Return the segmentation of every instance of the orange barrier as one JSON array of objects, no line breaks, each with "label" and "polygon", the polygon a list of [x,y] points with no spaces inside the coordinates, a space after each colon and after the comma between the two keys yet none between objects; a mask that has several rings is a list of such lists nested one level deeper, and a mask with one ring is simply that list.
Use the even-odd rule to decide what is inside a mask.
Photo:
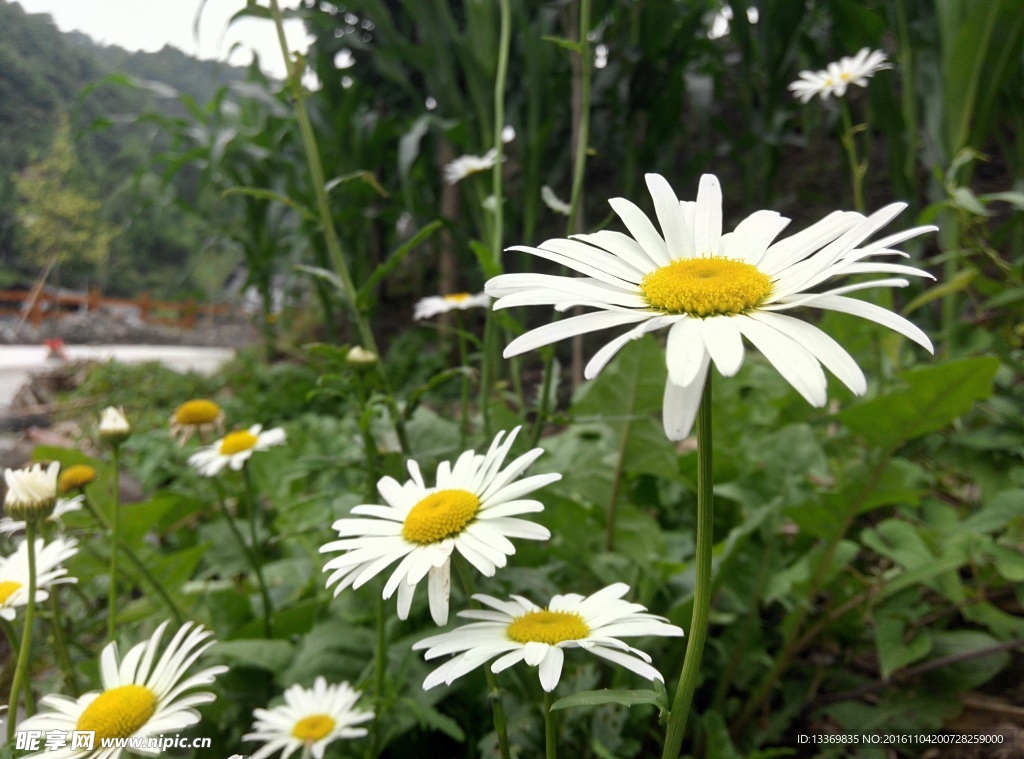
[{"label": "orange barrier", "polygon": [[[226,304],[200,304],[193,298],[183,302],[154,301],[148,292],[141,293],[136,299],[106,298],[94,287],[85,294],[58,294],[42,292],[32,301],[32,291],[18,290],[0,290],[0,316],[19,316],[24,313],[26,301],[30,301],[27,319],[34,326],[39,326],[43,320],[56,319],[77,311],[96,312],[108,307],[136,308],[141,322],[191,330],[195,328],[199,315],[211,318],[232,313],[234,309]],[[5,304],[22,304],[13,307]]]}]

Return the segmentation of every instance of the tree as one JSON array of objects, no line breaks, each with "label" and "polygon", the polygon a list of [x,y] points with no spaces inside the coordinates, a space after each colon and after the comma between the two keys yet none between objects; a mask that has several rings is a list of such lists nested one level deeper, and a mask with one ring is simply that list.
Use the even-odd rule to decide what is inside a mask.
[{"label": "tree", "polygon": [[102,217],[99,193],[80,168],[70,138],[70,131],[66,118],[62,118],[55,135],[49,154],[40,161],[29,165],[14,180],[20,200],[16,214],[22,253],[27,260],[36,265],[45,266],[52,262],[105,266],[114,229]]}]

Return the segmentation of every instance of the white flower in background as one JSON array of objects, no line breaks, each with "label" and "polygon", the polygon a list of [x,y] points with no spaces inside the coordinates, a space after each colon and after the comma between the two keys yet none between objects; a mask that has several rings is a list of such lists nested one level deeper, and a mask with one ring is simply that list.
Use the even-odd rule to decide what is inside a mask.
[{"label": "white flower in background", "polygon": [[[76,578],[67,576],[68,570],[60,565],[78,553],[77,541],[73,539],[55,539],[47,543],[41,538],[34,541],[36,572],[36,588],[35,599],[38,604],[49,598],[48,588],[54,584],[78,582]],[[22,541],[11,555],[0,558],[0,617],[9,621],[15,620],[16,607],[26,606],[28,599],[29,567],[28,542]]]},{"label": "white flower in background", "polygon": [[327,685],[325,677],[319,676],[310,690],[298,685],[291,686],[283,694],[285,703],[270,709],[255,709],[253,732],[244,736],[244,740],[265,742],[264,746],[252,754],[251,759],[264,759],[283,749],[282,759],[286,759],[297,751],[307,747],[313,759],[322,759],[327,745],[339,739],[351,739],[366,736],[367,729],[355,726],[373,719],[373,711],[356,709],[355,705],[362,694],[345,682],[335,685]]},{"label": "white flower in background", "polygon": [[[46,518],[50,521],[59,523],[62,516],[68,513],[81,510],[85,495],[81,495],[71,498],[58,498],[52,513]],[[17,533],[26,530],[26,522],[18,520],[6,516],[0,519],[0,535]]]},{"label": "white flower in background", "polygon": [[236,471],[241,469],[254,452],[263,451],[286,442],[286,435],[283,429],[279,428],[263,431],[261,425],[254,425],[247,430],[239,430],[229,433],[223,438],[193,454],[188,460],[203,476],[215,476],[227,466]]},{"label": "white flower in background", "polygon": [[506,437],[504,431],[496,436],[485,456],[466,450],[453,465],[445,460],[438,465],[435,487],[427,487],[415,460],[406,462],[412,479],[401,485],[392,477],[382,477],[377,488],[386,505],[368,504],[354,507],[351,512],[368,518],[342,518],[332,525],[342,539],[322,545],[320,552],[345,551],[325,564],[324,571],[331,572],[326,586],[335,585],[335,595],[349,587],[358,588],[396,561],[400,562],[384,586],[383,597],[388,599],[398,590],[398,618],[407,619],[417,584],[427,576],[430,612],[437,625],[445,625],[448,617],[451,555],[456,550],[485,576],[492,576],[516,550],[509,538],[545,540],[551,536],[547,528],[516,516],[544,510],[537,500],[522,500],[524,496],[561,478],[560,473],[543,474],[517,479],[544,451],[540,448],[532,449],[502,468],[520,428],[516,428]]},{"label": "white flower in background", "polygon": [[415,304],[413,316],[414,320],[426,319],[455,310],[466,310],[472,308],[485,308],[489,306],[491,301],[490,297],[484,293],[472,294],[464,292],[438,296],[431,296],[421,299]]},{"label": "white flower in background", "polygon": [[541,187],[541,197],[543,202],[554,212],[568,216],[571,211],[571,207],[569,203],[563,202],[547,184]]},{"label": "white flower in background", "polygon": [[[156,661],[167,621],[158,626],[151,638],[133,647],[119,663],[117,642],[111,642],[103,649],[100,659],[100,673],[103,690],[89,692],[76,699],[54,694],[45,696],[40,703],[50,711],[42,711],[18,725],[18,730],[61,731],[69,734],[74,731],[95,731],[94,750],[86,752],[68,747],[53,751],[45,750],[30,756],[42,759],[118,759],[123,748],[100,748],[103,739],[148,738],[181,731],[199,722],[200,716],[193,707],[214,701],[215,695],[208,691],[184,693],[197,687],[212,685],[217,676],[227,671],[225,666],[208,667],[189,677],[185,676],[188,669],[214,642],[212,633],[193,623],[183,624]],[[155,756],[158,752],[154,749],[142,751]]]},{"label": "white flower in background", "polygon": [[842,98],[850,84],[866,87],[868,79],[880,70],[892,68],[883,52],[864,47],[854,57],[843,57],[840,61],[829,64],[824,71],[801,71],[798,79],[787,86],[802,103],[808,103],[815,95],[819,95],[823,101],[831,95]]},{"label": "white flower in background", "polygon": [[514,247],[585,274],[583,278],[528,273],[499,275],[486,283],[485,292],[497,298],[494,309],[528,305],[551,305],[561,312],[580,305],[599,310],[563,319],[530,331],[512,341],[503,352],[506,358],[577,335],[632,324],[632,328],[604,345],[585,367],[585,377],[593,379],[624,344],[656,330],[669,328],[666,351],[668,374],[663,405],[664,430],[671,440],[681,440],[690,433],[711,362],[724,377],[736,375],[743,362],[745,337],[808,402],[819,408],[828,400],[823,364],[857,395],[866,393],[866,379],[856,362],[836,341],[810,323],[782,313],[803,306],[853,314],[893,329],[932,351],[931,341],[920,329],[900,315],[868,302],[844,296],[853,291],[875,287],[904,287],[909,282],[901,277],[877,279],[818,292],[813,289],[847,275],[895,274],[933,278],[927,272],[913,267],[867,260],[874,256],[907,255],[890,247],[936,228],[931,226],[914,227],[866,245],[865,241],[898,215],[907,204],[894,203],[867,217],[855,212],[834,212],[805,230],[771,244],[790,221],[773,211],[758,211],[741,221],[733,232],[722,234],[722,200],[719,182],[712,174],[702,176],[696,202],[680,202],[663,176],[646,175],[662,234],[639,208],[621,197],[609,201],[633,236],[607,230],[544,242],[538,248]]},{"label": "white flower in background", "polygon": [[[463,179],[474,174],[492,169],[497,161],[497,148],[491,148],[482,156],[468,155],[460,156],[444,166],[443,171],[445,181],[452,186]],[[505,160],[504,154],[501,159]]]},{"label": "white flower in background", "polygon": [[39,464],[17,469],[6,469],[4,477],[7,488],[4,499],[4,511],[13,519],[19,521],[44,518],[50,515],[55,507],[58,486],[59,462],[51,462],[45,469]]},{"label": "white flower in background", "polygon": [[473,596],[490,609],[458,612],[461,618],[480,620],[451,631],[427,638],[414,644],[414,650],[427,649],[424,657],[428,660],[452,654],[457,654],[428,675],[423,685],[426,690],[442,683],[449,683],[498,656],[490,668],[497,673],[521,661],[538,668],[541,685],[549,693],[557,686],[562,671],[565,648],[579,648],[626,668],[649,680],[664,681],[648,655],[619,639],[625,637],[654,636],[682,637],[683,629],[667,623],[665,618],[646,613],[646,607],[621,600],[630,589],[625,583],[615,583],[589,596],[570,594],[554,596],[546,608],[541,608],[519,595],[506,602],[486,595]]},{"label": "white flower in background", "polygon": [[[488,170],[494,167],[497,161],[497,148],[491,148],[483,156],[469,155],[460,156],[444,166],[443,171],[445,181],[452,185],[473,174]],[[511,125],[507,125],[502,129],[501,136],[502,142],[507,144],[515,139],[515,130]],[[502,161],[506,161],[506,156],[502,155]]]},{"label": "white flower in background", "polygon": [[99,435],[102,441],[110,445],[119,445],[131,435],[131,427],[122,409],[112,406],[105,408],[101,414],[99,426]]}]

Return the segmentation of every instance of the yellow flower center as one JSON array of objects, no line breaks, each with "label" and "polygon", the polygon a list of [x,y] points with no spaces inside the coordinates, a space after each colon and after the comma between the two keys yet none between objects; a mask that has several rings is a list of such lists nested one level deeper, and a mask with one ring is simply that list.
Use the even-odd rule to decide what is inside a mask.
[{"label": "yellow flower center", "polygon": [[459,533],[473,520],[479,510],[480,502],[476,495],[465,490],[455,489],[439,490],[425,497],[411,509],[405,519],[402,530],[403,537],[408,541],[421,544],[434,543]]},{"label": "yellow flower center", "polygon": [[222,455],[233,455],[251,449],[258,443],[258,436],[244,430],[229,433],[222,440],[219,450]]},{"label": "yellow flower center", "polygon": [[444,301],[447,303],[461,303],[467,301],[471,297],[470,293],[464,292],[456,293],[443,296]]},{"label": "yellow flower center", "polygon": [[506,632],[509,639],[521,643],[538,642],[553,645],[564,641],[585,639],[589,634],[590,629],[581,616],[574,612],[552,611],[544,609],[525,613],[515,618],[509,625]]},{"label": "yellow flower center", "polygon": [[296,738],[305,742],[314,742],[322,739],[328,736],[334,728],[336,724],[335,720],[326,714],[316,714],[300,719],[295,725],[292,731],[292,735]]},{"label": "yellow flower center", "polygon": [[4,605],[7,601],[18,589],[22,587],[22,584],[14,581],[0,581],[0,606]]},{"label": "yellow flower center", "polygon": [[197,426],[211,424],[217,421],[222,414],[221,408],[212,401],[204,399],[194,399],[181,404],[175,411],[175,422],[180,425]]},{"label": "yellow flower center", "polygon": [[849,81],[851,78],[851,74],[848,72],[843,72],[839,75],[839,79],[842,81]]},{"label": "yellow flower center", "polygon": [[772,280],[753,265],[726,257],[712,256],[677,260],[645,276],[639,285],[650,306],[670,314],[686,314],[699,317],[740,314],[756,307],[772,293]]},{"label": "yellow flower center", "polygon": [[61,472],[58,480],[58,488],[61,493],[65,493],[71,490],[82,488],[96,480],[97,474],[96,470],[92,467],[88,465],[75,465],[66,469]]},{"label": "yellow flower center", "polygon": [[103,692],[83,711],[77,722],[75,729],[81,731],[95,731],[97,740],[113,738],[126,738],[133,735],[150,720],[156,711],[157,697],[153,691],[143,686],[131,684],[118,687]]}]

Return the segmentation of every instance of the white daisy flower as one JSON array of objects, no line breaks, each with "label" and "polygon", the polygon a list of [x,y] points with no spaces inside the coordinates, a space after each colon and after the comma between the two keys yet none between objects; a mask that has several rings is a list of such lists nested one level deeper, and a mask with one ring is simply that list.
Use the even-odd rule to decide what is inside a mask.
[{"label": "white daisy flower", "polygon": [[227,466],[236,471],[240,470],[255,451],[264,451],[271,447],[284,444],[286,440],[286,435],[283,429],[279,428],[263,431],[261,425],[254,425],[247,430],[235,430],[211,445],[201,449],[188,458],[189,463],[205,476],[215,476]]},{"label": "white daisy flower", "polygon": [[[453,185],[471,175],[488,170],[494,167],[497,162],[497,148],[490,148],[483,156],[469,155],[460,156],[444,166],[443,171],[444,179],[449,185]],[[503,154],[502,161],[507,160]]]},{"label": "white daisy flower", "polygon": [[[77,578],[67,576],[68,570],[60,565],[78,553],[77,540],[56,538],[48,543],[40,538],[35,540],[36,588],[35,599],[37,604],[49,599],[48,587],[58,583],[77,583]],[[29,567],[28,541],[21,541],[11,555],[0,558],[0,617],[12,622],[16,615],[15,608],[25,606],[28,602]]]},{"label": "white daisy flower", "polygon": [[407,619],[417,583],[427,576],[430,612],[437,625],[445,625],[448,618],[451,555],[456,550],[485,576],[492,576],[516,550],[509,538],[545,540],[550,537],[549,529],[516,516],[544,510],[537,500],[522,500],[524,496],[562,477],[553,472],[517,479],[544,451],[537,447],[501,468],[520,429],[516,428],[506,437],[503,431],[496,436],[485,456],[466,450],[453,465],[445,460],[438,465],[435,487],[427,487],[415,460],[406,462],[412,479],[401,485],[392,477],[382,477],[377,488],[386,505],[357,505],[351,513],[372,518],[340,519],[332,525],[342,539],[325,544],[320,552],[345,551],[325,564],[324,571],[332,571],[326,586],[336,585],[335,595],[349,587],[358,588],[393,563],[400,560],[384,587],[383,598],[388,599],[398,590],[398,617]]},{"label": "white daisy flower", "polygon": [[367,729],[354,726],[371,720],[375,713],[354,708],[362,694],[345,682],[335,685],[327,685],[325,678],[321,676],[316,678],[312,689],[307,689],[295,684],[283,692],[285,704],[269,709],[255,709],[253,732],[244,736],[244,740],[265,742],[264,746],[252,754],[251,759],[264,759],[283,749],[282,759],[286,759],[296,751],[308,746],[309,752],[314,759],[322,759],[327,745],[339,739],[359,738],[367,734]]},{"label": "white daisy flower", "polygon": [[854,57],[844,57],[837,62],[830,63],[824,71],[801,71],[798,79],[787,86],[802,103],[807,103],[816,95],[820,95],[822,100],[827,100],[830,95],[834,95],[838,98],[844,96],[848,85],[853,84],[863,87],[867,87],[867,80],[880,70],[891,69],[892,65],[886,62],[887,58],[884,52],[864,47]]},{"label": "white daisy flower", "polygon": [[413,320],[422,320],[455,310],[467,310],[471,308],[489,307],[491,301],[490,297],[484,293],[472,294],[464,292],[438,296],[431,296],[421,299],[415,304]]},{"label": "white daisy flower", "polygon": [[867,217],[855,212],[834,212],[805,230],[772,244],[789,220],[772,211],[758,211],[741,221],[733,232],[722,234],[722,200],[719,182],[712,174],[702,176],[696,202],[680,202],[663,176],[648,173],[647,180],[664,237],[638,207],[621,197],[609,201],[633,236],[607,230],[544,242],[539,248],[513,247],[586,274],[583,278],[528,273],[499,275],[486,283],[485,292],[497,298],[494,309],[526,305],[553,305],[559,312],[583,305],[599,309],[539,327],[513,340],[503,352],[506,358],[580,334],[630,324],[633,328],[601,347],[585,368],[585,377],[594,378],[624,344],[649,332],[669,327],[666,354],[668,373],[663,406],[664,426],[669,439],[681,440],[690,433],[711,362],[723,376],[735,376],[744,361],[744,336],[811,405],[825,405],[827,384],[823,364],[857,395],[866,392],[866,380],[859,366],[839,344],[811,323],[780,313],[804,306],[853,314],[893,329],[932,351],[928,337],[908,320],[880,306],[844,296],[867,287],[906,287],[907,279],[892,277],[854,283],[821,292],[811,290],[837,277],[870,273],[932,277],[919,268],[867,260],[874,256],[907,255],[890,247],[937,227],[916,227],[864,245],[865,241],[902,211],[907,204],[894,203]]},{"label": "white daisy flower", "polygon": [[646,607],[621,600],[630,589],[625,583],[615,583],[589,596],[570,594],[554,596],[546,608],[539,607],[524,597],[514,595],[509,602],[481,594],[473,597],[492,609],[460,611],[458,616],[479,621],[417,642],[413,650],[427,649],[425,659],[457,654],[432,672],[423,683],[424,690],[443,683],[448,684],[495,657],[500,656],[489,668],[497,673],[521,661],[538,668],[541,686],[550,693],[559,683],[566,648],[582,648],[597,656],[624,667],[649,680],[664,681],[646,653],[623,642],[622,637],[653,636],[682,637],[683,629],[667,623],[665,618],[646,613]]},{"label": "white daisy flower", "polygon": [[[102,739],[146,738],[179,732],[199,721],[200,715],[192,707],[215,701],[214,693],[207,691],[184,693],[199,686],[211,685],[217,676],[227,671],[225,666],[208,667],[189,677],[185,677],[186,670],[213,644],[212,633],[195,624],[187,623],[180,628],[154,665],[167,622],[160,624],[150,639],[131,648],[119,663],[116,642],[111,642],[103,649],[100,660],[100,672],[103,690],[89,692],[76,699],[54,694],[43,697],[41,706],[49,708],[20,723],[18,730],[61,731],[69,734],[74,731],[95,731],[94,750],[86,752],[68,747],[52,751],[46,750],[30,756],[49,759],[117,759],[125,749],[118,747],[101,748]],[[137,748],[136,752],[154,755],[160,754],[159,749]]]},{"label": "white daisy flower", "polygon": [[[53,511],[47,518],[50,521],[59,522],[63,515],[72,512],[81,510],[85,495],[79,495],[72,498],[58,498]],[[26,522],[12,519],[6,516],[0,519],[0,535],[7,534],[12,534],[26,530]]]}]

